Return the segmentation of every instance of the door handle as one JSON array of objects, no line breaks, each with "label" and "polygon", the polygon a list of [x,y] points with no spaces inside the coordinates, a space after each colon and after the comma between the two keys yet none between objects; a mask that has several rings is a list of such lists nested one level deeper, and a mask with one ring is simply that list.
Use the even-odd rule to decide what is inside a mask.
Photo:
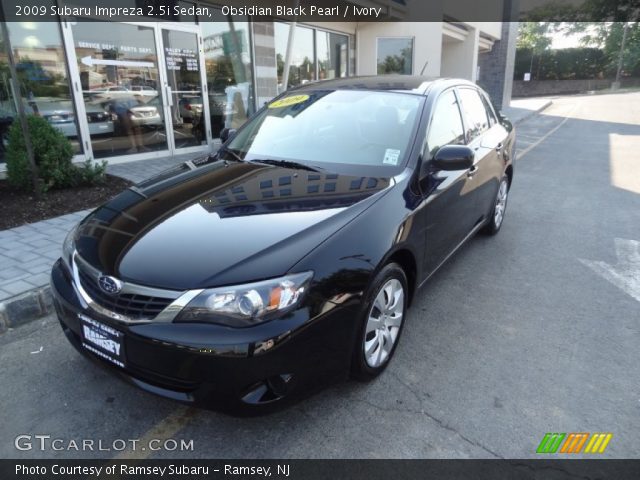
[{"label": "door handle", "polygon": [[474,176],[478,171],[479,170],[477,166],[478,165],[473,165],[467,172],[467,176],[470,178]]}]

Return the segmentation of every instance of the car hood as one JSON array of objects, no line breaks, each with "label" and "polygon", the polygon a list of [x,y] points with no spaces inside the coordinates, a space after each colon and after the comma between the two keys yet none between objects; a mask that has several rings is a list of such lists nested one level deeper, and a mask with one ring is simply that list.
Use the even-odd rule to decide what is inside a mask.
[{"label": "car hood", "polygon": [[392,184],[392,179],[354,176],[313,172],[257,163],[216,161],[194,168],[192,164],[185,164],[125,191],[93,212],[81,222],[75,237],[76,249],[82,258],[102,272],[133,283],[178,290],[202,288],[239,283],[283,275],[299,260],[381,197]]}]

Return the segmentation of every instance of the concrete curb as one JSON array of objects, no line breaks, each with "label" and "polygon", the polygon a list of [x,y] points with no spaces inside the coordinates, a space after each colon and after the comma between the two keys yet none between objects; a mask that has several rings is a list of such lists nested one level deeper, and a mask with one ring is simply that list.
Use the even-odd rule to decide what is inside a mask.
[{"label": "concrete curb", "polygon": [[522,117],[515,121],[514,120],[514,125],[518,125],[524,121],[536,115],[544,110],[549,107],[553,103],[552,100],[548,100],[548,101],[538,108],[530,111]]},{"label": "concrete curb", "polygon": [[42,286],[0,302],[0,335],[8,330],[22,325],[46,316],[54,311],[53,303],[50,288],[49,286]]}]

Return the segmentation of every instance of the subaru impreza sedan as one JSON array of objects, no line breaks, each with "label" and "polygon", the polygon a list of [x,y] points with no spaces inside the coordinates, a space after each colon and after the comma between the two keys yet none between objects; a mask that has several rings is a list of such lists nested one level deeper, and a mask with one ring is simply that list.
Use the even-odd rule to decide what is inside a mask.
[{"label": "subaru impreza sedan", "polygon": [[69,235],[52,273],[52,289],[63,332],[77,349],[140,388],[185,403],[250,411],[268,410],[328,382],[349,376],[365,380],[373,379],[387,367],[400,340],[408,309],[420,288],[457,249],[479,231],[495,235],[502,227],[514,170],[515,133],[510,123],[494,109],[486,93],[469,81],[404,76],[382,76],[324,81],[290,90],[262,108],[237,131],[223,130],[223,144],[215,155],[189,162],[130,188],[88,215]]}]

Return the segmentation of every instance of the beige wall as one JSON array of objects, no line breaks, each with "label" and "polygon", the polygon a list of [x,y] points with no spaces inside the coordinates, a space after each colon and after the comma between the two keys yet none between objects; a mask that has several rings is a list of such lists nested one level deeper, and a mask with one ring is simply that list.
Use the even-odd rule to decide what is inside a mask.
[{"label": "beige wall", "polygon": [[430,76],[439,76],[442,39],[442,24],[438,22],[382,22],[374,23],[358,24],[356,36],[357,50],[357,62],[356,67],[358,75],[375,75],[377,71],[377,37],[413,37],[414,43],[413,74],[420,74],[426,62],[429,62],[423,74]]},{"label": "beige wall", "polygon": [[479,30],[470,28],[465,40],[461,41],[445,38],[443,44],[442,51],[440,76],[449,77],[463,78],[472,81],[476,81],[477,72],[478,52]]},{"label": "beige wall", "polygon": [[[501,22],[460,22],[469,30],[465,40],[457,40],[443,35],[443,22],[330,22],[314,23],[308,22],[307,25],[314,25],[322,28],[354,35],[356,40],[356,75],[375,75],[377,71],[377,39],[384,37],[411,37],[414,41],[413,74],[420,74],[425,65],[424,75],[431,76],[461,77],[475,82],[477,74],[479,39],[480,35],[496,40],[501,38]],[[502,0],[496,0],[497,3],[492,4],[494,8],[502,8]],[[428,6],[429,2],[422,4]]]},{"label": "beige wall", "polygon": [[502,22],[465,22],[465,25],[476,28],[482,33],[486,36],[488,36],[495,40],[499,40],[501,38],[502,30]]}]

